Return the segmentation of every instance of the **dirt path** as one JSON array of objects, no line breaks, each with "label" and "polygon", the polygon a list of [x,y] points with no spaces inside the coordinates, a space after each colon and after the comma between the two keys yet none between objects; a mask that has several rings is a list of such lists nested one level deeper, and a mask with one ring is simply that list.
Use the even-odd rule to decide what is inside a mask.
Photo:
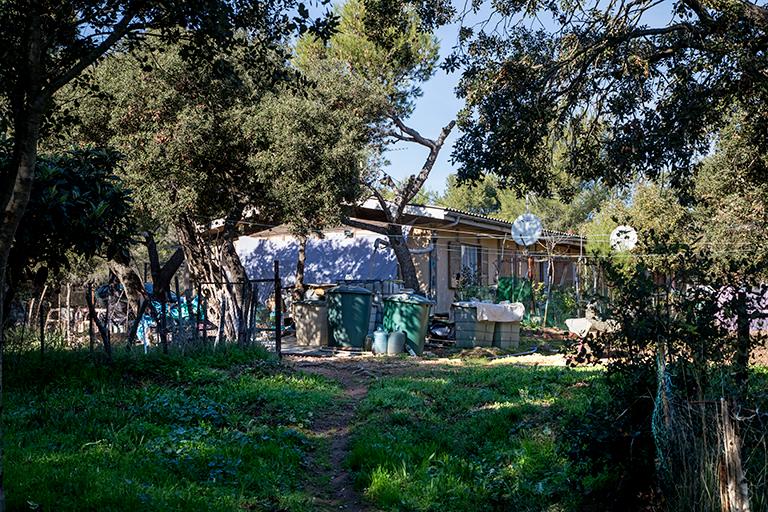
[{"label": "dirt path", "polygon": [[330,440],[329,467],[327,471],[330,482],[329,488],[317,490],[316,497],[319,510],[337,510],[366,512],[377,510],[365,503],[360,495],[355,491],[353,477],[343,465],[349,453],[351,426],[358,404],[366,396],[370,383],[376,378],[373,374],[351,365],[325,358],[303,357],[294,357],[292,361],[295,368],[308,373],[319,374],[339,382],[343,388],[343,401],[326,414],[315,420],[312,429],[316,436]]},{"label": "dirt path", "polygon": [[[380,377],[422,374],[437,371],[459,371],[464,364],[461,360],[440,358],[432,359],[411,359],[362,357],[321,357],[290,355],[283,360],[302,372],[317,374],[339,382],[343,389],[343,398],[338,405],[314,422],[311,429],[316,436],[330,440],[330,450],[327,469],[316,463],[326,475],[331,485],[322,489],[312,489],[319,511],[334,510],[372,512],[379,510],[365,502],[359,493],[355,491],[353,478],[344,465],[349,453],[351,428],[358,405],[366,396],[370,385]],[[498,364],[549,365],[563,365],[557,356],[534,355],[493,362]]]}]

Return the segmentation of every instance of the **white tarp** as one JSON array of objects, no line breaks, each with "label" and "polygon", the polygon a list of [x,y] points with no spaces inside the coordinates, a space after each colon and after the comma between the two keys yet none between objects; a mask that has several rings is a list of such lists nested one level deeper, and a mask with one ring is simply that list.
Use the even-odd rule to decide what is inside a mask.
[{"label": "white tarp", "polygon": [[520,303],[510,303],[506,302],[497,304],[471,301],[473,302],[457,302],[456,305],[476,308],[476,320],[481,321],[504,322],[520,322],[523,318],[525,311],[524,305]]},{"label": "white tarp", "polygon": [[586,337],[591,333],[608,333],[617,331],[621,326],[614,320],[601,321],[594,318],[572,318],[564,320],[570,332],[582,338]]},{"label": "white tarp", "polygon": [[592,327],[592,323],[589,319],[585,318],[571,318],[565,320],[565,323],[568,328],[569,332],[574,334],[581,338],[585,338],[589,333]]}]

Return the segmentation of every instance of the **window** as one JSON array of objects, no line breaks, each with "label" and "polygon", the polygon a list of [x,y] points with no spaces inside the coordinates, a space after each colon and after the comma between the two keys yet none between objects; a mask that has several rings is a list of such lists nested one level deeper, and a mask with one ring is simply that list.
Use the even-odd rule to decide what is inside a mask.
[{"label": "window", "polygon": [[479,246],[461,244],[450,241],[448,245],[449,257],[450,288],[457,288],[462,277],[462,273],[465,276],[471,276],[477,280],[477,284],[481,284],[482,280],[482,253]]},{"label": "window", "polygon": [[461,245],[461,271],[474,276],[479,276],[479,249],[477,246]]},{"label": "window", "polygon": [[538,278],[539,282],[544,283],[548,283],[549,271],[548,261],[543,261],[539,263],[539,274]]}]

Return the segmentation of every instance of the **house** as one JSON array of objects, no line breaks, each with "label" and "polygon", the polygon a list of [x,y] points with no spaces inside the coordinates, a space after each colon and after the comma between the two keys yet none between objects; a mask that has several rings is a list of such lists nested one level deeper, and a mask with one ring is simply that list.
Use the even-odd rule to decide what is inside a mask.
[{"label": "house", "polygon": [[[481,286],[494,286],[500,277],[528,277],[528,264],[533,263],[532,276],[535,282],[547,282],[550,268],[548,254],[552,255],[554,273],[552,282],[556,285],[573,285],[578,281],[576,266],[584,245],[584,239],[576,235],[546,230],[538,243],[527,250],[510,239],[512,223],[491,217],[444,207],[409,205],[405,211],[402,229],[412,254],[422,291],[436,302],[433,313],[446,314],[454,300],[462,269],[476,275]],[[317,284],[345,281],[395,283],[398,279],[398,264],[386,236],[367,230],[343,226],[325,231],[322,236],[309,239],[306,253],[305,282]],[[277,226],[240,237],[237,244],[238,252],[251,278],[270,277],[272,270],[272,260],[280,260],[285,285],[292,286],[298,254],[298,243],[285,226]],[[386,220],[380,205],[373,199],[355,208],[352,219],[383,226]]]}]

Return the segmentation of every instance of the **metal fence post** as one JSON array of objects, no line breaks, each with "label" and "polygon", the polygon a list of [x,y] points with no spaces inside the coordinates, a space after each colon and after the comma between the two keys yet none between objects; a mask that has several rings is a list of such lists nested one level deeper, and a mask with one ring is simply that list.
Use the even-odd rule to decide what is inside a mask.
[{"label": "metal fence post", "polygon": [[282,318],[282,291],[279,267],[279,260],[274,260],[275,298],[275,345],[276,353],[279,359],[282,357],[281,350]]}]

